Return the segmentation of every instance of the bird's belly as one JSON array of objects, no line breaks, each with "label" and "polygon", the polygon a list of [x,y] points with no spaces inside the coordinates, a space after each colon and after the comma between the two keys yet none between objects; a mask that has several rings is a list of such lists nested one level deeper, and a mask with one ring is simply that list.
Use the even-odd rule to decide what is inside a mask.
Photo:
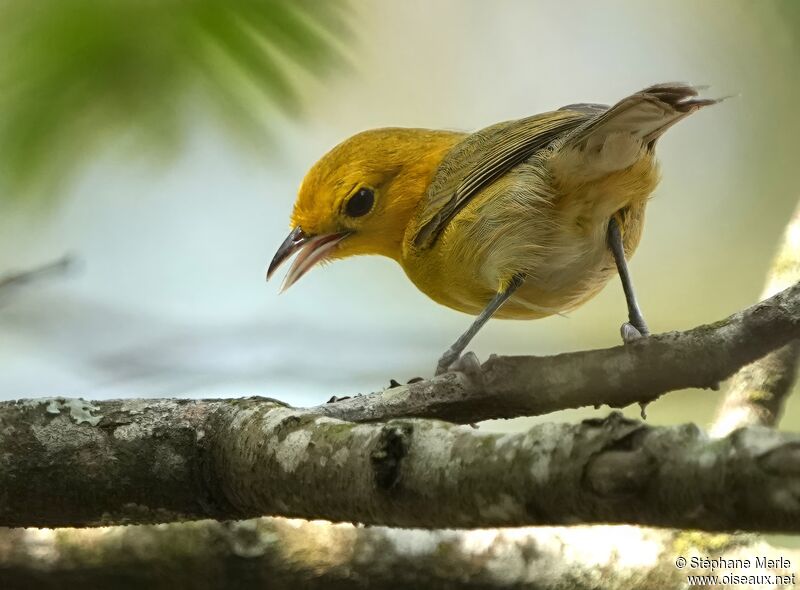
[{"label": "bird's belly", "polygon": [[[532,232],[521,235],[520,239],[500,248],[481,249],[474,241],[464,238],[464,244],[449,243],[449,247],[428,255],[423,264],[405,265],[408,275],[420,290],[438,303],[472,315],[478,315],[491,299],[517,274],[526,277],[523,283],[506,303],[496,312],[494,317],[510,319],[536,319],[572,310],[595,296],[616,273],[616,268],[605,238],[607,224],[596,228],[596,234],[579,239],[565,239],[559,247],[544,248],[531,246],[542,242],[544,236]],[[640,233],[638,225],[625,235],[626,251],[630,254],[635,248]]]},{"label": "bird's belly", "polygon": [[[590,269],[570,283],[559,289],[553,289],[538,282],[526,281],[517,289],[512,297],[495,313],[494,317],[506,319],[537,319],[572,310],[594,297],[616,273],[611,261],[612,267],[604,266],[594,269]],[[489,289],[483,281],[472,279],[464,273],[461,277],[455,276],[451,269],[449,282],[435,281],[415,282],[418,288],[436,302],[456,310],[473,315],[478,315],[498,291]]]},{"label": "bird's belly", "polygon": [[536,319],[573,310],[596,295],[617,272],[610,256],[602,263],[585,266],[581,268],[561,269],[562,278],[557,288],[546,282],[529,280],[522,284],[513,295],[495,315],[495,317],[509,319]]},{"label": "bird's belly", "polygon": [[[630,171],[626,171],[567,194],[558,194],[543,177],[534,177],[523,168],[517,173],[508,175],[488,188],[481,198],[451,221],[440,241],[430,250],[416,254],[402,263],[406,272],[419,289],[437,302],[457,310],[476,315],[482,311],[488,302],[516,276],[524,276],[524,282],[496,314],[498,318],[535,319],[572,310],[596,295],[617,272],[607,241],[608,220],[612,214],[620,215],[626,256],[632,255],[640,239],[646,201],[656,182],[647,182],[632,190],[628,178]],[[647,176],[653,170],[651,161],[642,164]]]}]

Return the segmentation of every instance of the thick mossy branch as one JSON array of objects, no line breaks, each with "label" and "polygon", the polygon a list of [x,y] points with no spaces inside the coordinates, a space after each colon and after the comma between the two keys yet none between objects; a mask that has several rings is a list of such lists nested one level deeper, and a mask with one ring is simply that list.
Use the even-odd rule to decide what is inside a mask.
[{"label": "thick mossy branch", "polygon": [[492,357],[472,374],[454,372],[432,379],[390,389],[381,393],[344,399],[313,408],[313,412],[350,421],[383,420],[400,417],[439,418],[458,423],[472,423],[489,419],[539,415],[565,409],[606,404],[612,407],[622,407],[635,403],[647,403],[670,391],[688,388],[715,388],[742,367],[800,337],[800,284],[795,284],[781,292],[722,321],[683,332],[673,332],[652,336],[630,344],[603,350],[584,351],[545,357]]},{"label": "thick mossy branch", "polygon": [[603,523],[625,523],[684,528],[800,532],[800,438],[759,428],[740,430],[721,440],[710,440],[693,426],[657,428],[616,415],[575,424],[541,424],[522,434],[489,434],[443,422],[408,419],[376,424],[348,423],[259,399],[233,400],[143,400],[92,402],[54,399],[0,404],[0,525],[45,527],[158,522],[201,518],[232,519],[274,515],[408,527],[438,528]]},{"label": "thick mossy branch", "polygon": [[628,346],[547,357],[495,357],[473,374],[453,373],[431,380],[305,410],[262,398],[234,400],[120,400],[89,402],[59,398],[0,403],[0,526],[52,526],[164,522],[204,518],[231,519],[276,515],[410,527],[440,528],[598,523],[624,523],[697,529],[800,532],[800,438],[757,428],[739,430],[720,440],[710,440],[694,427],[654,428],[615,416],[576,424],[542,424],[523,434],[485,434],[449,423],[397,417],[441,417],[456,422],[539,414],[554,410],[605,403],[614,406],[650,401],[666,391],[694,386],[713,386],[753,360],[797,340],[800,323],[800,286],[796,285],[722,322],[684,332],[656,336]]},{"label": "thick mossy branch", "polygon": [[558,527],[507,530],[445,531],[404,530],[269,518],[229,523],[207,521],[159,526],[114,527],[109,529],[0,530],[0,577],[4,590],[99,588],[165,590],[184,588],[216,590],[250,588],[330,590],[360,588],[400,590],[426,588],[472,588],[484,590],[535,588],[542,590],[667,590],[686,587],[686,575],[725,575],[725,567],[677,569],[674,564],[678,557],[741,560],[757,556],[779,562],[782,557],[791,567],[749,568],[745,573],[790,576],[797,573],[800,551],[774,548],[751,537],[686,533],[626,526]]}]

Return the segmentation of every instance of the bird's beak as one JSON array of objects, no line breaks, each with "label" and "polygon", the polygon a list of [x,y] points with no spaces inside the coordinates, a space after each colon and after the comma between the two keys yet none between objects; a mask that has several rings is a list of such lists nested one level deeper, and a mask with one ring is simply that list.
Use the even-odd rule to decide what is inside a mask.
[{"label": "bird's beak", "polygon": [[301,228],[297,227],[291,232],[278,249],[268,268],[266,277],[268,281],[280,265],[295,253],[299,252],[284,280],[281,291],[287,290],[315,265],[326,257],[351,232],[341,232],[312,236],[306,235]]}]

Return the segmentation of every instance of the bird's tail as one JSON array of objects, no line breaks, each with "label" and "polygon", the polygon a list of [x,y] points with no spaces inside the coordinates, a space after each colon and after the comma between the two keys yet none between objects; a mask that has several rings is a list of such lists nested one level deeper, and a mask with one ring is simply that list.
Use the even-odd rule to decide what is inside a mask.
[{"label": "bird's tail", "polygon": [[576,221],[590,227],[600,227],[612,214],[633,204],[645,202],[658,183],[658,168],[653,157],[652,149],[657,139],[674,124],[703,107],[714,104],[720,100],[698,98],[698,88],[678,83],[666,83],[652,86],[625,98],[613,106],[604,108],[599,105],[572,105],[564,109],[593,114],[587,121],[564,138],[548,162],[554,185],[563,197],[561,205]]},{"label": "bird's tail", "polygon": [[629,168],[638,162],[647,162],[657,139],[674,124],[703,107],[717,103],[723,99],[710,99],[698,98],[698,88],[678,83],[665,83],[652,86],[623,99],[610,108],[599,105],[570,105],[563,109],[595,114],[586,122],[566,136],[549,164],[557,183],[567,194],[581,185]]},{"label": "bird's tail", "polygon": [[609,137],[618,133],[629,134],[640,140],[645,146],[652,147],[656,140],[674,124],[703,107],[719,103],[722,99],[712,99],[698,98],[700,88],[680,83],[663,83],[648,87],[623,99],[613,106],[602,112],[572,133],[565,141],[565,146],[591,150],[600,150]]}]

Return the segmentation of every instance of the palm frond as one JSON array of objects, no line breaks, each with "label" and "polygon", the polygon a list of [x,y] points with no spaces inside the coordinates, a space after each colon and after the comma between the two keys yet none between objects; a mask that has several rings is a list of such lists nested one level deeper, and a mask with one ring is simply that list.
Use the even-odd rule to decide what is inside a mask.
[{"label": "palm frond", "polygon": [[344,62],[342,40],[348,36],[348,8],[342,1],[276,0],[31,0],[0,0],[0,107],[0,201],[24,198],[36,187],[48,187],[72,173],[112,137],[132,135],[151,146],[173,148],[185,134],[190,113],[199,103],[229,123],[232,134],[254,138],[268,134],[269,121],[264,114],[270,110],[296,116],[303,108],[300,80],[305,76],[322,76]]}]

